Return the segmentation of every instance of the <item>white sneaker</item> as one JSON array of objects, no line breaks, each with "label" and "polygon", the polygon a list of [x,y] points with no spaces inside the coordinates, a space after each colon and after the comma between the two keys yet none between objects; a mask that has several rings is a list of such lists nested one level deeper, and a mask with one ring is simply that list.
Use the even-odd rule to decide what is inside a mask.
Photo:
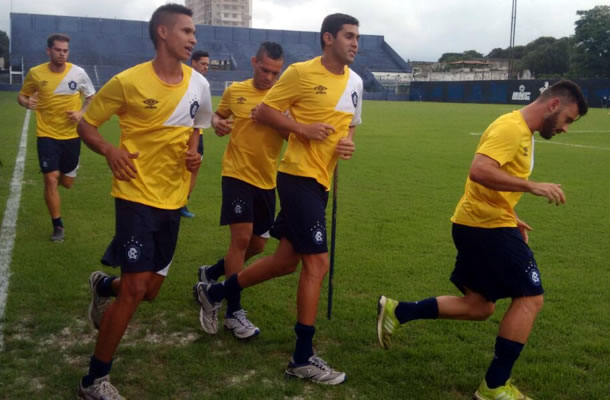
[{"label": "white sneaker", "polygon": [[211,285],[210,283],[206,284],[202,282],[198,282],[193,289],[198,301],[200,305],[200,314],[199,318],[202,329],[209,334],[216,334],[218,330],[218,311],[221,305],[221,302],[211,302],[206,294]]},{"label": "white sneaker", "polygon": [[334,385],[342,383],[345,381],[346,377],[345,373],[337,371],[331,368],[324,360],[314,354],[309,359],[307,363],[299,365],[294,363],[292,358],[284,374],[288,377],[294,377],[302,379],[308,379],[316,383],[328,385]]},{"label": "white sneaker", "polygon": [[80,382],[77,391],[77,398],[83,400],[125,400],[125,398],[121,396],[116,388],[110,383],[108,375],[94,380],[94,382],[91,386],[84,388]]},{"label": "white sneaker", "polygon": [[97,292],[97,286],[103,278],[110,276],[102,271],[95,271],[90,274],[89,281],[89,285],[91,293],[91,300],[88,311],[89,320],[95,329],[99,329],[104,313],[113,300],[112,297],[106,297],[100,296]]},{"label": "white sneaker", "polygon": [[247,339],[258,335],[260,332],[259,328],[255,326],[248,320],[246,316],[247,312],[242,309],[233,313],[231,317],[225,318],[224,325],[225,329],[231,330],[234,336],[239,339]]}]

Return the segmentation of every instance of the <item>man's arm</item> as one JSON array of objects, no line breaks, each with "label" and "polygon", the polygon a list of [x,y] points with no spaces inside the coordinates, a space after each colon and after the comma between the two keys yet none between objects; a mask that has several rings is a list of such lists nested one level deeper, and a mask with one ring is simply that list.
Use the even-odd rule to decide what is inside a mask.
[{"label": "man's arm", "polygon": [[199,128],[194,128],[188,142],[188,148],[186,154],[186,167],[189,172],[196,172],[199,168],[201,164],[201,157],[197,151],[198,144],[200,137],[200,132]]},{"label": "man's arm", "polygon": [[354,138],[356,126],[350,126],[347,137],[340,139],[337,145],[336,149],[336,153],[338,153],[340,158],[346,160],[350,159],[355,151],[355,147]]},{"label": "man's arm", "polygon": [[92,100],[93,98],[93,94],[92,96],[86,97],[84,101],[80,110],[72,111],[67,111],[68,119],[78,123],[81,119],[88,106]]},{"label": "man's arm", "polygon": [[477,153],[474,158],[469,171],[469,178],[474,182],[493,190],[499,191],[518,192],[526,192],[531,193],[537,196],[542,196],[547,198],[549,202],[556,205],[565,204],[566,200],[560,184],[535,182],[512,176],[500,168],[500,164],[495,160],[485,155]]},{"label": "man's arm", "polygon": [[331,133],[335,131],[334,127],[328,124],[320,122],[309,124],[302,124],[290,118],[279,111],[262,103],[257,109],[255,119],[259,122],[270,126],[280,132],[285,131],[294,133],[300,140],[323,140]]},{"label": "man's arm", "polygon": [[231,133],[233,121],[228,119],[230,115],[226,117],[221,114],[217,111],[212,115],[212,125],[217,136],[221,137]]},{"label": "man's arm", "polygon": [[19,104],[23,107],[28,109],[35,110],[37,107],[38,103],[38,99],[37,92],[31,96],[27,96],[23,94],[20,93],[17,100]]},{"label": "man's arm", "polygon": [[130,153],[123,149],[119,149],[104,139],[99,132],[98,128],[81,119],[77,126],[77,132],[85,144],[93,151],[104,156],[116,179],[128,181],[136,177],[137,171],[132,160],[138,157],[139,153]]}]

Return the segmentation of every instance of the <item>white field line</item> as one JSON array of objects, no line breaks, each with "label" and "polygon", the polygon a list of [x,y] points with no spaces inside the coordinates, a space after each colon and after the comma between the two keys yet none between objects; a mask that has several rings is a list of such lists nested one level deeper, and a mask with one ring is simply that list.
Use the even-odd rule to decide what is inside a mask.
[{"label": "white field line", "polygon": [[25,116],[19,147],[12,178],[10,186],[10,193],[6,205],[4,216],[0,230],[0,352],[4,346],[4,342],[2,322],[4,315],[7,297],[10,272],[10,266],[15,238],[16,232],[16,224],[20,202],[27,146],[27,136],[30,117],[30,110],[27,110]]}]

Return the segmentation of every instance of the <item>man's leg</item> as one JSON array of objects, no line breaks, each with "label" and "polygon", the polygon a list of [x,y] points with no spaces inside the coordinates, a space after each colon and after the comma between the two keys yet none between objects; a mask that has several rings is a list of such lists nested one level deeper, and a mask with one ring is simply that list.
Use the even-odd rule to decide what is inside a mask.
[{"label": "man's leg", "polygon": [[59,242],[64,240],[64,232],[63,223],[61,217],[61,205],[58,187],[60,176],[60,172],[56,170],[44,174],[44,198],[52,221],[53,229],[53,233],[50,238],[53,241]]}]

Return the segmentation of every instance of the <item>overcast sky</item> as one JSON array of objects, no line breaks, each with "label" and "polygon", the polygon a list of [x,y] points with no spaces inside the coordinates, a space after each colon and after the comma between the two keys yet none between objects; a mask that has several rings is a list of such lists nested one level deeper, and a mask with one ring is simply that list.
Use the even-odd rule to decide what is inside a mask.
[{"label": "overcast sky", "polygon": [[[303,0],[253,0],[253,28],[259,28],[318,31],[323,17],[330,13],[341,12],[351,14],[360,20],[360,33],[384,35],[386,41],[406,60],[436,61],[443,53],[475,50],[485,55],[495,47],[507,48],[509,43],[512,0]],[[46,1],[18,0],[0,0],[0,30],[9,31],[9,11],[13,12],[143,20],[148,20],[156,7],[167,2],[166,0],[50,0]],[[574,34],[574,23],[578,18],[575,11],[590,9],[597,5],[610,5],[610,0],[522,0],[518,2],[515,44],[524,45],[541,36],[565,37]]]}]

